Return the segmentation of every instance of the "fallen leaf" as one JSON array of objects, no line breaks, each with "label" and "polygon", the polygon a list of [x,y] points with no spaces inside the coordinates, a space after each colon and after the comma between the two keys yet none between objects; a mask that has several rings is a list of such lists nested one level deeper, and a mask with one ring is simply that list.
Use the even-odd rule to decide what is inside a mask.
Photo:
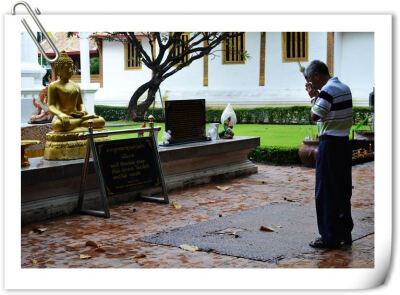
[{"label": "fallen leaf", "polygon": [[86,244],[86,246],[89,246],[97,248],[101,247],[98,245],[100,244],[95,243],[97,242],[91,241],[87,241]]},{"label": "fallen leaf", "polygon": [[227,186],[216,186],[217,189],[223,191],[227,190],[231,187]]},{"label": "fallen leaf", "polygon": [[244,231],[242,230],[244,229],[236,228],[229,228],[216,232],[218,234],[223,234],[232,235],[236,238],[238,238],[239,237],[238,232]]},{"label": "fallen leaf", "polygon": [[262,231],[271,232],[275,232],[275,230],[269,227],[261,226],[260,229]]},{"label": "fallen leaf", "polygon": [[183,206],[178,204],[177,204],[172,201],[171,200],[170,205],[176,209],[179,209]]},{"label": "fallen leaf", "polygon": [[99,247],[95,249],[95,252],[102,252],[103,253],[107,251],[103,248]]},{"label": "fallen leaf", "polygon": [[42,227],[40,228],[35,228],[34,231],[38,233],[42,233],[46,231],[47,231],[48,228]]},{"label": "fallen leaf", "polygon": [[133,257],[131,258],[134,259],[139,259],[144,258],[147,256],[144,254],[138,254]]},{"label": "fallen leaf", "polygon": [[182,245],[178,246],[182,249],[193,252],[196,251],[197,251],[200,249],[196,246],[191,245],[183,244]]},{"label": "fallen leaf", "polygon": [[37,260],[33,258],[30,258],[31,263],[33,264],[37,264]]},{"label": "fallen leaf", "polygon": [[80,256],[80,259],[89,259],[92,257],[90,255],[84,254],[80,254],[79,258]]}]

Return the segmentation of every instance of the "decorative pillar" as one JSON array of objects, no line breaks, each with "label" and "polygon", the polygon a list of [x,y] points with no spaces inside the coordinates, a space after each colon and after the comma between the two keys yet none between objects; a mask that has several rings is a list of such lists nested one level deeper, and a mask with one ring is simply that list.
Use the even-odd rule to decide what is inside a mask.
[{"label": "decorative pillar", "polygon": [[90,83],[90,56],[89,49],[90,51],[89,42],[89,38],[90,34],[87,32],[79,32],[78,37],[79,35],[80,41],[80,57],[81,79],[81,88],[83,101],[87,111],[91,114],[94,113],[94,108],[95,94],[98,89],[99,88]]},{"label": "decorative pillar", "polygon": [[152,57],[153,62],[156,58],[157,50],[157,46],[156,37],[153,33],[152,38],[152,40],[151,41],[153,45],[152,56]]},{"label": "decorative pillar", "polygon": [[51,66],[51,79],[52,81],[56,81],[57,79],[57,75],[54,63],[50,64]]},{"label": "decorative pillar", "polygon": [[261,32],[260,35],[260,65],[259,82],[259,86],[265,86],[265,59],[266,41],[266,34],[265,32]]},{"label": "decorative pillar", "polygon": [[[204,55],[203,58],[203,86],[208,86],[208,55]],[[206,40],[204,40],[204,47],[207,47],[208,45],[208,41]]]},{"label": "decorative pillar", "polygon": [[35,109],[32,102],[32,98],[34,95],[37,99],[39,93],[44,87],[42,83],[42,79],[46,72],[46,70],[39,65],[38,60],[38,50],[35,44],[27,32],[22,32],[21,35],[21,123],[27,123],[31,114]]},{"label": "decorative pillar", "polygon": [[90,52],[89,43],[89,33],[87,32],[79,32],[78,37],[79,35],[80,41],[80,59],[81,81],[81,85],[89,85],[90,83],[90,55],[89,50]]},{"label": "decorative pillar", "polygon": [[328,67],[330,75],[333,77],[334,73],[334,32],[328,32],[327,35],[327,58],[326,63]]},{"label": "decorative pillar", "polygon": [[100,88],[103,88],[103,41],[99,39],[96,39],[96,43],[99,54],[99,68],[100,84]]},{"label": "decorative pillar", "polygon": [[[149,39],[149,43],[151,43],[152,53],[152,60],[153,62],[156,58],[156,39],[155,35],[152,35],[151,39]],[[152,77],[154,77],[155,73],[153,69],[152,73]]]}]

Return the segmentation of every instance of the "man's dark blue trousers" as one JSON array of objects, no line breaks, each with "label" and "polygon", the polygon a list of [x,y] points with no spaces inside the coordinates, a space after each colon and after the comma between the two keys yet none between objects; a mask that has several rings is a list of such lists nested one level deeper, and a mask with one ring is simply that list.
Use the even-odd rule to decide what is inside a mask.
[{"label": "man's dark blue trousers", "polygon": [[351,238],[351,232],[353,228],[353,221],[351,215],[351,206],[350,201],[352,193],[352,181],[351,168],[352,154],[350,143],[348,137],[342,137],[323,135],[319,137],[319,143],[318,154],[316,164],[316,185],[315,189],[316,205],[318,229],[324,243],[331,245],[336,245]]}]

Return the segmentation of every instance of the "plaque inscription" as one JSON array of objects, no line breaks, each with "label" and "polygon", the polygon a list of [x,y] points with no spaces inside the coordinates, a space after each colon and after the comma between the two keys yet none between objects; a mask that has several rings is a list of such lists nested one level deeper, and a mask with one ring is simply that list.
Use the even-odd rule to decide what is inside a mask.
[{"label": "plaque inscription", "polygon": [[132,191],[140,191],[149,188],[161,186],[161,179],[160,172],[157,165],[154,154],[156,150],[151,137],[145,137],[141,138],[137,138],[118,140],[99,142],[95,143],[99,158],[100,167],[104,181],[104,184],[107,196]]},{"label": "plaque inscription", "polygon": [[205,140],[205,126],[206,122],[205,109],[205,99],[195,99],[191,100],[171,100],[165,102],[165,109],[166,115],[165,130],[171,130],[171,143],[181,143],[191,141],[200,141]]}]

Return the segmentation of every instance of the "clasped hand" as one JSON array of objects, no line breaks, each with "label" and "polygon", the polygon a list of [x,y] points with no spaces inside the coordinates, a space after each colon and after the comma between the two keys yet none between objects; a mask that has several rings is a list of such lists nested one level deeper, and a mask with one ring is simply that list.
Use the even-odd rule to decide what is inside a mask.
[{"label": "clasped hand", "polygon": [[311,98],[316,97],[318,97],[319,93],[318,90],[314,89],[312,85],[313,84],[309,82],[308,81],[305,85],[306,90]]}]

